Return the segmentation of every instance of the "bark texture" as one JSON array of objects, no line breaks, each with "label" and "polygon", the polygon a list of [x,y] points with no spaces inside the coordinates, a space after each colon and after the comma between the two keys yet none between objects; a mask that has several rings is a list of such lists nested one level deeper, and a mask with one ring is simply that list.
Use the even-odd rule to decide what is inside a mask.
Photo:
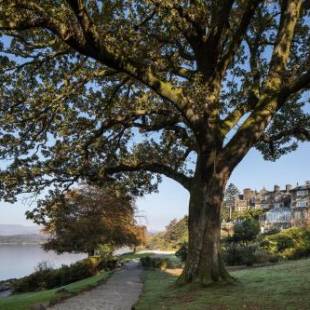
[{"label": "bark texture", "polygon": [[[223,281],[227,282],[233,279],[226,270],[221,256],[220,235],[220,228],[221,224],[220,213],[223,200],[224,190],[228,177],[223,171],[219,173],[211,172],[214,168],[209,165],[204,169],[203,164],[199,164],[200,160],[198,163],[196,173],[190,192],[189,215],[189,236],[188,253],[187,258],[183,272],[179,279],[180,284],[196,281],[204,285],[208,285],[214,282]],[[208,174],[205,173],[208,169]]]}]

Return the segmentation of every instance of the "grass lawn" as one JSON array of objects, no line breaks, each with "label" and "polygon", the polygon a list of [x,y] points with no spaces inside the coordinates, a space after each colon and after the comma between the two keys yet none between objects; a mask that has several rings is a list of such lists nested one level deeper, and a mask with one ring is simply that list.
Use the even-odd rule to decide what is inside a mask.
[{"label": "grass lawn", "polygon": [[13,295],[9,297],[0,298],[0,310],[24,310],[29,309],[32,305],[41,303],[43,304],[47,304],[50,302],[55,302],[56,300],[64,298],[64,297],[76,294],[84,290],[95,286],[101,283],[106,280],[111,273],[109,272],[102,272],[97,275],[67,285],[62,287],[53,289],[36,292],[26,293]]},{"label": "grass lawn", "polygon": [[305,260],[293,261],[267,267],[254,268],[235,271],[231,273],[239,281],[234,285],[215,285],[211,287],[203,288],[193,284],[181,287],[175,287],[176,275],[172,275],[168,273],[155,270],[145,271],[145,282],[144,291],[135,309],[137,310],[152,309],[186,309],[190,310],[227,309],[245,309],[254,310],[258,309],[283,310],[294,309],[303,310],[310,309],[310,259],[303,259]]}]

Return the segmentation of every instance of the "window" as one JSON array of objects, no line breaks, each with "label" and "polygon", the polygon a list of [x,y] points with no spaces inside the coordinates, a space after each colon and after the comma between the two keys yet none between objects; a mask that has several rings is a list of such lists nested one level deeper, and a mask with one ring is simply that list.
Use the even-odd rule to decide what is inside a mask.
[{"label": "window", "polygon": [[297,201],[296,206],[299,208],[303,208],[307,207],[307,202],[305,201]]},{"label": "window", "polygon": [[298,198],[299,197],[306,196],[307,194],[307,190],[298,190],[297,193]]}]

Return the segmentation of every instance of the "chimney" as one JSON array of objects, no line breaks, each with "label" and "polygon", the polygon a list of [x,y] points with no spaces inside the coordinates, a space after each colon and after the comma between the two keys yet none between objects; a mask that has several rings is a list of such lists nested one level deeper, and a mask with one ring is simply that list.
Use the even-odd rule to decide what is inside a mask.
[{"label": "chimney", "polygon": [[292,190],[292,185],[288,184],[286,186],[286,191],[288,192]]},{"label": "chimney", "polygon": [[276,185],[274,185],[274,192],[279,192],[280,190],[280,186]]}]

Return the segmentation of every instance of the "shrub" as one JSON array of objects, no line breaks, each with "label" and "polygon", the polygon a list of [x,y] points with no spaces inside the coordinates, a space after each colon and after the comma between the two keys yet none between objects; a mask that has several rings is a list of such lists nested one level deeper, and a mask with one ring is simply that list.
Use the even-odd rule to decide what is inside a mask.
[{"label": "shrub", "polygon": [[154,268],[165,269],[169,268],[173,269],[174,268],[181,268],[183,265],[179,258],[173,255],[174,256],[147,256],[140,258],[141,265],[145,268]]},{"label": "shrub", "polygon": [[270,263],[275,263],[279,262],[280,258],[279,256],[275,255],[270,255],[269,260]]},{"label": "shrub", "polygon": [[105,270],[107,271],[112,270],[120,266],[121,264],[120,265],[120,260],[117,258],[114,257],[108,260],[104,261],[102,261],[102,262],[99,266],[100,268],[99,269]]},{"label": "shrub", "polygon": [[63,265],[60,269],[54,269],[43,264],[39,264],[35,272],[30,275],[17,280],[13,284],[14,292],[25,292],[41,290],[45,289],[49,289],[62,286],[94,275],[99,271],[100,261],[98,257],[91,257],[75,263],[68,266]]},{"label": "shrub", "polygon": [[240,245],[235,243],[228,243],[224,249],[223,254],[223,258],[226,264],[231,265],[242,265],[243,263],[243,256],[242,249]]},{"label": "shrub", "polygon": [[108,261],[109,260],[113,258],[113,252],[115,249],[112,245],[106,244],[102,244],[98,246],[96,250],[96,254],[102,258],[102,260]]},{"label": "shrub", "polygon": [[168,264],[167,268],[173,269],[178,268],[182,268],[184,266],[184,262],[178,257],[174,255],[170,255],[172,256],[168,256]]},{"label": "shrub", "polygon": [[144,256],[146,257],[141,257],[140,259],[141,265],[145,268],[151,268],[152,266],[152,261],[150,256]]},{"label": "shrub", "polygon": [[162,257],[153,257],[152,259],[151,257],[152,263],[152,267],[155,268],[164,269],[168,268],[169,261],[168,258]]},{"label": "shrub", "polygon": [[176,257],[180,258],[181,261],[184,262],[186,261],[188,250],[188,245],[187,243],[183,243],[183,244],[175,254]]},{"label": "shrub", "polygon": [[140,260],[143,267],[148,268],[154,268],[165,269],[167,268],[169,263],[167,258],[159,257],[158,256],[154,257],[146,256],[147,257],[142,257]]},{"label": "shrub", "polygon": [[270,254],[264,249],[255,244],[249,245],[243,245],[236,243],[228,243],[223,250],[223,257],[226,264],[231,266],[236,265],[244,265],[251,266],[255,264],[260,264],[268,262],[277,262],[279,258]]},{"label": "shrub", "polygon": [[294,228],[287,229],[273,235],[265,236],[261,244],[269,253],[278,255],[284,258],[291,259],[296,259],[304,257],[310,256],[310,229],[298,227],[292,227]]},{"label": "shrub", "polygon": [[241,242],[245,243],[250,242],[255,240],[260,231],[260,226],[258,220],[251,218],[247,218],[239,222],[234,225],[234,233],[233,237],[231,237],[233,242]]}]

